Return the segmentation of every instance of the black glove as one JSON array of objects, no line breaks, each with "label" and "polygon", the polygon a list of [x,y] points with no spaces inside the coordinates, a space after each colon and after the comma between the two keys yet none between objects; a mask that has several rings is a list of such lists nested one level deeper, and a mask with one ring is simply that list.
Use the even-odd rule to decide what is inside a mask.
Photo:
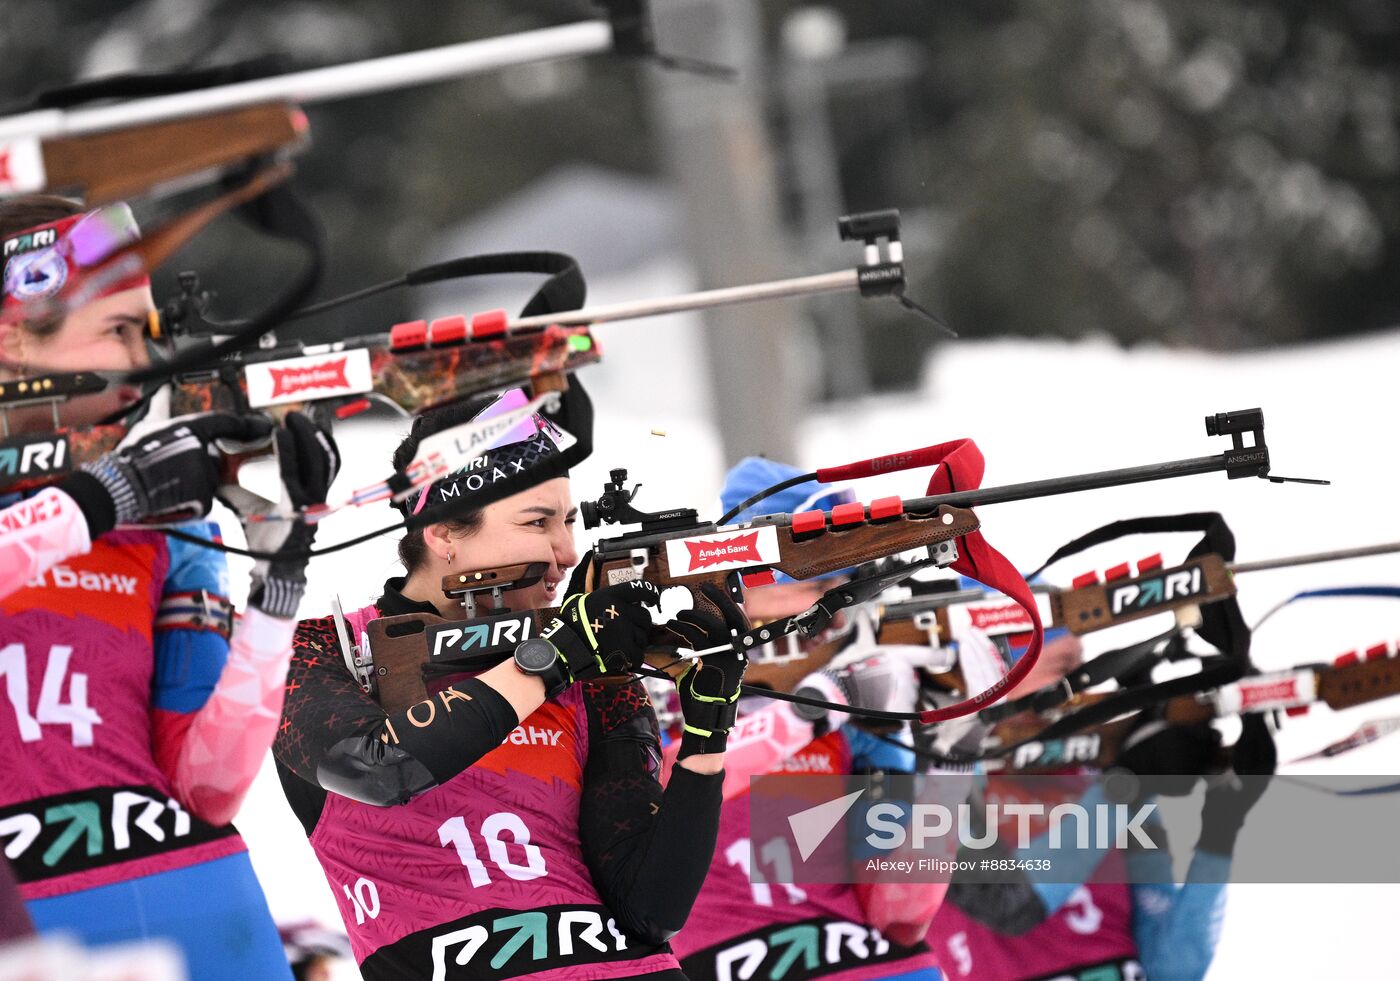
[{"label": "black glove", "polygon": [[136,426],[114,451],[86,464],[61,483],[59,487],[75,499],[87,520],[90,537],[94,539],[120,524],[132,524],[152,519],[182,520],[204,516],[210,509],[219,481],[217,439],[227,439],[239,442],[254,442],[267,438],[273,423],[259,415],[235,415],[227,412],[184,417],[158,425]]},{"label": "black glove", "polygon": [[1248,812],[1264,794],[1278,762],[1273,736],[1263,715],[1249,714],[1242,717],[1242,732],[1231,753],[1231,769],[1222,775],[1222,779],[1208,789],[1202,811],[1202,829],[1197,845],[1197,849],[1225,856],[1231,855]]},{"label": "black glove", "polygon": [[284,428],[275,429],[274,444],[281,486],[279,502],[273,503],[237,485],[220,487],[220,498],[239,514],[250,550],[273,553],[274,557],[255,560],[248,604],[274,617],[294,618],[306,586],[305,569],[317,527],[299,514],[303,509],[323,503],[341,464],[338,449],[330,433],[299,412],[287,415]]},{"label": "black glove", "polygon": [[629,674],[641,666],[653,622],[647,608],[659,606],[660,592],[654,583],[644,580],[634,580],[587,593],[575,593],[567,597],[557,617],[542,633],[560,651],[570,683],[607,674]]},{"label": "black glove", "polygon": [[[681,711],[684,723],[678,759],[698,754],[723,752],[736,717],[741,683],[749,660],[744,653],[729,650],[697,657],[677,680]],[[683,611],[665,626],[696,651],[733,644],[734,634],[749,630],[747,617],[724,591],[708,583],[701,586],[702,593],[722,612],[720,616],[694,609]]]},{"label": "black glove", "polygon": [[1208,723],[1193,725],[1170,725],[1158,719],[1142,724],[1128,736],[1113,766],[1151,779],[1152,790],[1165,796],[1184,796],[1190,793],[1197,780],[1213,770],[1220,753],[1220,734]]}]

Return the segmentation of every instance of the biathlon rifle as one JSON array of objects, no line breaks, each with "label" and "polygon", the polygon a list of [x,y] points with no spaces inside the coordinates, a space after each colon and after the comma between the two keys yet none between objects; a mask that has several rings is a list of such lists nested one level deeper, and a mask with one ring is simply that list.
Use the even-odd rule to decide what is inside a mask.
[{"label": "biathlon rifle", "polygon": [[[1232,683],[1196,694],[1177,695],[1161,703],[1156,710],[1161,720],[1170,725],[1197,725],[1240,714],[1283,712],[1302,715],[1314,704],[1323,704],[1334,710],[1351,708],[1400,694],[1400,661],[1395,644],[1379,643],[1363,650],[1347,652],[1330,663],[1317,663],[1249,676]],[[1115,692],[1079,692],[1049,711],[1020,713],[995,724],[983,764],[987,769],[1021,773],[1053,772],[1069,766],[1109,767],[1116,761],[1127,737],[1141,722],[1140,710],[1070,732],[1065,725],[1052,737],[1044,736],[1049,727],[1073,718],[1074,713],[1095,706]],[[1369,723],[1354,735],[1304,759],[1336,755],[1378,739],[1395,729],[1380,723]]]},{"label": "biathlon rifle", "polygon": [[[567,374],[598,360],[601,354],[590,325],[711,307],[836,292],[857,292],[864,297],[903,297],[905,277],[898,211],[890,210],[842,217],[837,224],[841,238],[861,244],[863,263],[852,268],[803,277],[519,317],[502,310],[401,323],[387,331],[320,345],[293,344],[212,358],[209,364],[176,373],[168,391],[171,416],[207,411],[264,412],[277,418],[313,406],[338,419],[346,419],[380,402],[410,416],[474,397],[521,385],[554,408],[556,396],[567,389]],[[0,493],[42,485],[114,448],[130,428],[126,422],[65,429],[58,414],[62,403],[126,384],[122,377],[93,372],[48,374],[0,384]],[[496,424],[468,422],[426,441],[411,465],[408,482],[388,480],[356,492],[345,504],[361,504],[405,495],[469,461],[490,446],[480,430]],[[519,271],[551,274],[561,293],[582,296],[582,280],[571,258],[553,253],[515,253],[464,258],[421,269],[384,285],[420,285],[460,276]],[[10,435],[9,413],[18,410],[52,412],[53,429],[31,435]],[[225,447],[225,477],[232,481],[242,460],[271,451],[268,444]],[[172,307],[185,313],[200,308],[197,281],[187,277],[185,303]],[[161,320],[169,334],[208,334],[208,326],[188,327],[167,315]],[[316,509],[319,517],[335,508]],[[532,411],[546,406],[532,401]]]},{"label": "biathlon rifle", "polygon": [[658,60],[669,66],[727,76],[727,70],[656,52],[646,0],[596,0],[604,16],[575,23],[351,63],[264,77],[248,77],[250,65],[181,72],[127,75],[85,81],[41,95],[24,111],[0,118],[0,196],[38,192],[79,194],[92,205],[203,183],[303,141],[307,129],[301,106],[482,74],[514,66],[608,52]]},{"label": "biathlon rifle", "polygon": [[[735,514],[778,488],[757,495],[716,522],[701,522],[694,508],[638,511],[624,469],[613,470],[601,496],[579,507],[586,529],[612,524],[639,526],[638,530],[594,542],[590,582],[605,585],[645,578],[662,588],[685,587],[697,609],[714,608],[700,587],[710,583],[741,603],[745,589],[766,585],[777,571],[800,580],[882,559],[893,560],[830,589],[806,611],[754,627],[734,640],[733,648],[745,652],[793,633],[809,638],[826,628],[841,611],[869,602],[922,569],[952,565],[980,527],[974,506],[1224,470],[1231,477],[1272,477],[1260,409],[1207,416],[1208,435],[1232,435],[1234,446],[1218,455],[990,488],[975,488],[911,499],[890,498],[838,505],[829,515],[823,511],[765,515],[737,524],[725,523]],[[347,647],[347,660],[368,689],[393,683],[395,707],[423,698],[425,676],[480,668],[509,656],[516,643],[554,617],[553,609],[520,614],[503,611],[502,593],[538,582],[546,567],[540,564],[470,571],[444,581],[444,593],[463,600],[463,620],[446,625],[416,613],[372,622],[364,643]],[[968,440],[818,470],[798,478],[829,482],[930,465],[974,445]],[[977,711],[1023,677],[1035,663],[1029,654],[998,687],[952,707],[911,715],[851,708],[852,714],[877,720],[933,722]],[[672,665],[677,661],[675,638],[657,634],[651,639],[662,651],[652,661]],[[764,689],[748,689],[753,693],[792,698]],[[483,612],[480,601],[489,594],[492,606]],[[1253,434],[1252,445],[1243,445],[1244,434]]]},{"label": "biathlon rifle", "polygon": [[[1124,739],[1139,723],[1144,708],[1138,707],[1110,719],[1074,726],[1075,715],[1121,693],[1084,691],[1119,676],[1121,668],[1140,673],[1161,658],[1176,659],[1192,656],[1180,642],[1179,630],[1201,622],[1197,603],[1216,602],[1233,595],[1233,584],[1227,594],[1180,598],[1174,607],[1158,607],[1156,612],[1175,609],[1178,625],[1168,633],[1095,659],[1067,676],[1062,683],[983,712],[984,719],[997,722],[988,745],[987,767],[1040,773],[1075,764],[1106,766],[1115,760]],[[1400,693],[1400,648],[1384,642],[1337,656],[1331,663],[1307,664],[1283,670],[1251,674],[1220,685],[1205,685],[1164,699],[1152,707],[1166,724],[1189,725],[1238,714],[1285,711],[1289,716],[1305,714],[1314,703],[1340,711]],[[1400,552],[1400,543],[1385,543],[1248,562],[1225,562],[1221,556],[1204,556],[1223,564],[1232,580],[1234,575]],[[1297,599],[1337,597],[1400,598],[1400,586],[1359,586],[1304,591],[1275,606],[1255,624],[1256,628],[1280,609]],[[1337,755],[1381,738],[1396,728],[1382,719],[1304,759]],[[1189,684],[1190,675],[1167,684]]]},{"label": "biathlon rifle", "polygon": [[[319,226],[283,184],[291,173],[290,156],[308,145],[308,125],[302,105],[475,75],[512,66],[611,51],[624,56],[652,58],[667,66],[724,76],[728,70],[656,52],[646,0],[597,0],[605,17],[561,26],[347,64],[267,77],[250,77],[260,66],[244,65],[172,73],[134,74],[89,80],[39,95],[24,111],[0,118],[0,196],[40,192],[75,194],[93,207],[121,199],[144,198],[220,182],[223,193],[146,232],[142,238],[67,281],[58,294],[14,307],[7,316],[51,319],[84,304],[110,284],[153,271],[218,215],[276,190],[276,196],[245,212],[271,234],[295,240],[307,249],[309,261],[272,303],[219,345],[220,354],[243,350],[304,303],[318,283],[322,259]],[[165,380],[196,365],[187,358],[135,374],[134,382]],[[39,378],[40,393],[51,396],[83,386]],[[150,333],[160,335],[161,323],[153,319]]]}]

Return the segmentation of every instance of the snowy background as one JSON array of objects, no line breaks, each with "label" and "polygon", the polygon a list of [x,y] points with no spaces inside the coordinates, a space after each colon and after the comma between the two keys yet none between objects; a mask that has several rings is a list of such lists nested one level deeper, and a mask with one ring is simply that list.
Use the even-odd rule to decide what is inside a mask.
[{"label": "snowy background", "polygon": [[[886,301],[769,305],[743,323],[682,317],[600,327],[606,360],[584,374],[599,410],[595,456],[576,472],[575,498],[596,497],[610,467],[627,466],[646,510],[690,504],[709,517],[726,464],[766,444],[810,468],[972,435],[986,454],[988,485],[1218,453],[1200,422],[1208,412],[1263,406],[1277,474],[1332,478],[1326,488],[1207,476],[984,509],[986,536],[1022,567],[1035,567],[1059,544],[1110,519],[1201,510],[1224,512],[1244,560],[1397,539],[1394,382],[1400,324],[1400,6],[1391,0],[1207,2],[1010,0],[982,5],[880,0],[660,0],[652,4],[661,50],[739,68],[737,85],[608,56],[571,60],[310,107],[313,137],[295,180],[327,230],[326,296],[457,255],[515,248],[563,250],[580,258],[596,303],[838,268],[851,258],[830,232],[836,215],[869,208],[901,208],[912,292],[968,338],[948,345]],[[106,73],[220,65],[271,55],[305,68],[570,22],[596,12],[583,0],[431,0],[403,5],[374,0],[7,0],[0,40],[0,94],[16,105],[34,91]],[[1396,887],[1234,886],[1213,978],[1396,977]],[[334,900],[267,766],[238,819],[277,917],[339,922]],[[231,220],[218,222],[155,275],[157,297],[170,296],[179,270],[200,269],[223,317],[257,310],[297,257]],[[1266,671],[1400,638],[1394,603],[1334,599],[1289,610],[1258,633],[1254,659]],[[385,293],[312,323],[318,340],[377,330],[410,316],[471,312],[523,299],[455,288]],[[393,535],[313,563],[303,616],[371,602],[395,567]],[[1241,602],[1251,620],[1300,588],[1397,581],[1396,556],[1242,577]],[[380,480],[406,423],[381,417],[350,421],[338,434],[347,459],[337,494]],[[1281,759],[1292,760],[1399,708],[1380,704],[1288,720],[1279,736]],[[1172,562],[1193,543],[1192,539],[1117,543],[1051,570],[1055,581],[1160,551]],[[1331,772],[1400,773],[1400,737],[1329,762]],[[328,520],[322,546],[389,524],[395,515],[384,505]],[[923,474],[869,480],[859,495],[922,494]],[[1091,653],[1159,629],[1153,620],[1090,641]]]},{"label": "snowy background", "polygon": [[[1214,355],[1140,347],[1128,351],[1108,342],[962,342],[948,345],[927,365],[919,391],[832,406],[803,424],[801,466],[827,465],[965,436],[974,436],[988,460],[985,486],[1216,453],[1225,441],[1206,437],[1201,417],[1217,411],[1262,406],[1276,474],[1330,478],[1333,486],[1282,485],[1210,475],[985,508],[981,511],[986,537],[1023,568],[1034,567],[1062,542],[1111,519],[1202,510],[1221,510],[1235,532],[1241,561],[1400,539],[1394,500],[1400,463],[1395,452],[1394,376],[1400,361],[1400,332],[1267,354]],[[684,382],[702,328],[690,315],[598,328],[606,359],[584,375],[599,411],[595,455],[574,475],[574,497],[596,496],[609,468],[624,464],[644,487],[637,504],[647,510],[687,504],[712,517],[723,468],[718,439],[705,405]],[[1211,978],[1389,977],[1400,946],[1391,924],[1400,900],[1400,886],[1314,885],[1231,886],[1224,932]],[[238,819],[276,917],[337,923],[336,903],[279,788],[269,759]],[[1328,659],[1358,647],[1400,639],[1400,610],[1387,601],[1327,600],[1292,607],[1258,631],[1253,656],[1263,670]],[[1391,556],[1249,575],[1240,579],[1240,602],[1250,622],[1299,589],[1400,581],[1400,559]],[[312,565],[303,615],[323,615],[333,594],[349,608],[374,599],[384,578],[396,573],[392,534]],[[1322,707],[1285,723],[1278,738],[1281,761],[1293,760],[1349,733],[1364,721],[1400,712],[1391,700],[1335,714]],[[382,419],[343,426],[339,437],[347,461],[336,491],[343,492],[381,477],[404,422]],[[1169,562],[1185,555],[1192,535],[1111,544],[1053,569],[1050,579],[1063,583],[1083,571],[1161,551]],[[1391,738],[1328,762],[1282,767],[1282,773],[1400,773],[1400,742]],[[322,530],[320,545],[389,523],[393,514],[383,506],[334,516]],[[922,494],[925,476],[905,473],[860,483],[860,497]],[[1091,653],[1135,639],[1124,628],[1115,636],[1091,637]],[[635,281],[593,292],[598,303],[635,293]],[[645,289],[656,293],[678,285],[659,274]],[[1162,627],[1151,618],[1138,625],[1143,636]],[[678,386],[647,384],[676,375]]]}]

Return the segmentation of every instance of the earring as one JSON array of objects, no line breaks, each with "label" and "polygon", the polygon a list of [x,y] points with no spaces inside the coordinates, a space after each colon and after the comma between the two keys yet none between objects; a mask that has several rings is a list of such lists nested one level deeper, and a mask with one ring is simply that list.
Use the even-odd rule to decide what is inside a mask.
[{"label": "earring", "polygon": [[452,549],[448,548],[446,555],[446,560],[450,567],[452,565],[455,563],[455,555]]}]

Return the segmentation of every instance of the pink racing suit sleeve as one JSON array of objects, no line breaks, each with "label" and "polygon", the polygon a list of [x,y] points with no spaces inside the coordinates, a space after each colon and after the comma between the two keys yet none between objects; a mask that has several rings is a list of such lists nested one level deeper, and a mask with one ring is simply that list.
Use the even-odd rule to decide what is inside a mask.
[{"label": "pink racing suit sleeve", "polygon": [[33,496],[22,499],[0,510],[0,598],[10,595],[63,559],[90,551],[91,543],[87,522],[77,504],[69,495],[55,488],[46,488]]},{"label": "pink racing suit sleeve", "polygon": [[229,656],[208,699],[197,712],[187,715],[165,713],[157,737],[163,744],[179,748],[165,764],[175,795],[193,814],[217,826],[231,822],[274,739],[281,714],[295,620],[272,617],[256,609],[248,609],[237,621],[229,639]]}]

